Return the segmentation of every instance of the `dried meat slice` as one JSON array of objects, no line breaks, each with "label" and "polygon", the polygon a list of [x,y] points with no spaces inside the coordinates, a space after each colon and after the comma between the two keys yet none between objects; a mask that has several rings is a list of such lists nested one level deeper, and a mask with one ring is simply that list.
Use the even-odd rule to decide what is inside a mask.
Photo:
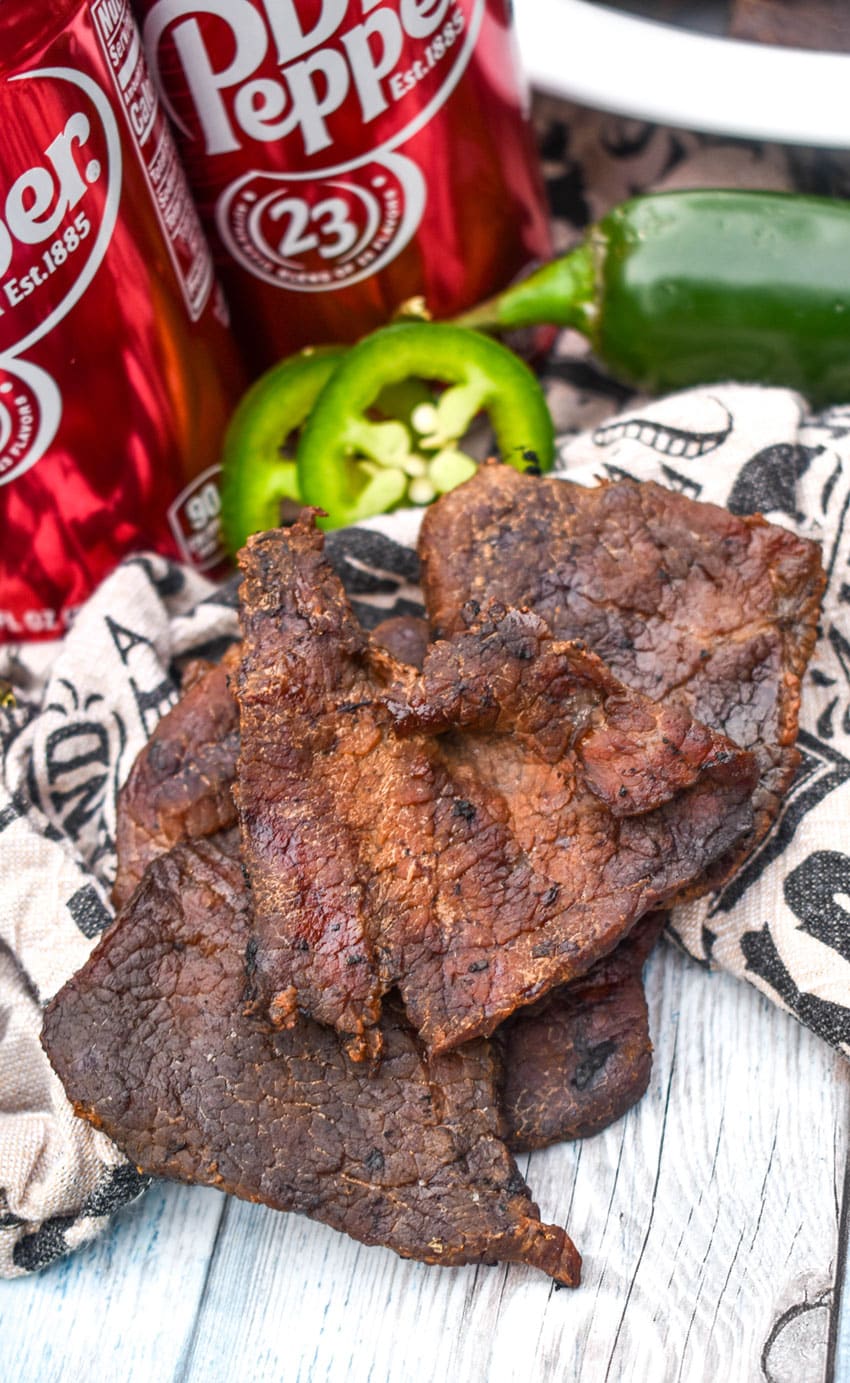
[{"label": "dried meat slice", "polygon": [[355,1059],[378,1054],[381,999],[396,978],[399,957],[392,935],[407,914],[409,926],[422,925],[433,851],[427,818],[419,807],[433,800],[432,753],[387,732],[388,719],[379,702],[383,684],[403,675],[402,667],[371,641],[354,616],[340,582],[323,555],[324,540],[309,517],[288,529],[254,536],[239,558],[245,577],[240,593],[245,652],[236,685],[241,731],[236,797],[242,833],[243,853],[254,893],[259,939],[258,968],[275,1023],[293,1023],[299,1009],[349,1035],[349,1051]]},{"label": "dried meat slice", "polygon": [[[641,919],[611,954],[595,964],[584,978],[554,989],[540,1002],[522,1009],[497,1028],[492,1037],[503,1063],[502,1104],[508,1128],[507,1145],[516,1151],[528,1151],[558,1142],[592,1136],[621,1118],[644,1095],[651,1075],[652,1051],[647,1004],[642,979],[643,964],[662,932],[666,914],[657,911]],[[431,637],[427,620],[406,614],[381,621],[370,634],[400,662],[422,669]]]},{"label": "dried meat slice", "polygon": [[116,908],[122,907],[129,899],[151,861],[181,840],[209,835],[235,825],[236,811],[232,796],[239,737],[238,711],[229,688],[229,676],[238,664],[239,650],[229,650],[220,664],[195,666],[179,702],[160,720],[152,736],[137,757],[118,798],[116,837],[118,869],[112,897]]},{"label": "dried meat slice", "polygon": [[[495,1033],[505,1070],[504,1096],[509,1146],[523,1149],[596,1131],[620,1116],[642,1095],[649,1073],[651,1047],[636,955],[659,913],[641,921],[611,956],[597,963],[585,978],[553,991],[542,1003],[523,1010]],[[218,829],[221,801],[230,806],[230,820],[235,819],[235,805],[221,784],[231,787],[236,775],[238,728],[220,738],[223,694],[228,695],[226,679],[212,678],[208,667],[198,670],[190,685],[203,684],[203,693],[190,699],[184,678],[183,702],[160,721],[119,799],[119,878],[124,878],[128,899],[149,862],[169,849],[168,837],[156,829],[162,805],[186,800],[185,768],[201,762],[207,745],[220,744],[215,773],[196,775],[191,767],[192,810],[166,816],[170,834],[179,829],[181,839],[203,838]],[[376,627],[371,636],[403,661],[423,663],[426,646],[422,621],[400,616]],[[141,850],[135,823],[152,820],[155,829],[141,834]],[[237,719],[236,705],[230,697],[230,714]],[[129,840],[129,860],[121,854]],[[177,737],[181,752],[172,750]]]},{"label": "dried meat slice", "polygon": [[504,1143],[496,1089],[496,1067],[488,1043],[470,1043],[460,1053],[429,1059],[395,1006],[388,1005],[382,1021],[383,1059],[377,1069],[351,1063],[334,1032],[302,1018],[287,1032],[275,1032],[264,1020],[245,1015],[252,994],[255,945],[251,909],[235,833],[179,847],[152,863],[139,890],[83,968],[52,1001],[45,1016],[43,1042],[78,1114],[106,1132],[140,1168],[154,1175],[210,1185],[250,1200],[310,1215],[368,1244],[384,1244],[404,1256],[439,1264],[521,1262],[538,1268],[566,1286],[578,1284],[579,1255],[563,1229],[544,1224]]},{"label": "dried meat slice", "polygon": [[756,516],[739,516],[649,482],[622,481],[588,489],[560,479],[524,476],[504,465],[487,465],[468,482],[442,498],[425,514],[420,539],[423,589],[430,621],[439,635],[463,628],[466,602],[497,600],[536,611],[559,638],[584,640],[623,682],[655,700],[676,699],[699,719],[755,753],[759,768],[753,834],[714,867],[706,884],[717,885],[766,834],[799,763],[796,741],[801,679],[815,643],[824,576],[818,546]]},{"label": "dried meat slice", "polygon": [[407,949],[399,987],[414,1023],[434,1050],[448,1049],[471,1033],[488,1033],[518,1007],[579,976],[616,945],[641,915],[686,891],[750,827],[755,768],[753,757],[691,718],[682,707],[657,705],[625,689],[595,656],[575,645],[556,641],[538,616],[494,605],[467,632],[430,646],[421,678],[389,703],[401,734],[439,734],[439,752],[466,804],[463,836],[442,842],[438,868],[444,897],[449,883],[463,924],[432,928],[427,955]]},{"label": "dried meat slice", "polygon": [[[118,868],[112,897],[116,908],[122,907],[129,899],[149,863],[181,840],[201,838],[228,828],[236,823],[236,808],[232,797],[239,747],[239,712],[228,682],[242,655],[239,646],[230,649],[219,664],[196,662],[186,667],[180,701],[160,721],[138,757],[118,797],[116,837]],[[385,619],[372,632],[372,639],[400,661],[420,665],[429,639],[427,622],[414,616],[398,616]]]},{"label": "dried meat slice", "polygon": [[639,916],[684,889],[751,825],[752,757],[693,721],[682,708],[659,708],[618,684],[597,658],[576,647],[555,644],[541,620],[506,610],[428,654],[421,680],[372,644],[354,619],[341,585],[322,556],[322,538],[307,518],[292,529],[256,536],[241,555],[244,656],[237,683],[242,738],[236,794],[245,860],[254,892],[259,943],[258,969],[274,1020],[294,1023],[299,1010],[350,1035],[352,1056],[375,1054],[382,995],[397,984],[412,1022],[434,1053],[489,1033],[516,1008],[582,973],[617,944]]},{"label": "dried meat slice", "polygon": [[647,1006],[642,981],[642,968],[663,927],[666,914],[653,913],[640,920],[618,947],[575,983],[554,990],[536,1004],[519,1011],[495,1032],[492,1039],[503,1061],[502,1103],[509,1130],[508,1143],[514,1151],[529,1151],[561,1140],[584,1138],[599,1132],[625,1114],[644,1094],[651,1075],[652,1053]]}]

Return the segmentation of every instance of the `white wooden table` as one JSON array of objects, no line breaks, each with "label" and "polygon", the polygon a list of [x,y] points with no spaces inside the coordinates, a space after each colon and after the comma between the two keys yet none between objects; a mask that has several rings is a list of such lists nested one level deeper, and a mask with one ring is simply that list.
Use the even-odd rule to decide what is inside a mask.
[{"label": "white wooden table", "polygon": [[106,1237],[37,1277],[0,1284],[0,1378],[3,1383],[215,1383],[225,1380],[373,1383],[519,1383],[578,1380],[582,1383],[715,1383],[816,1383],[850,1379],[850,1289],[840,1301],[850,1214],[850,1066],[754,991],[723,975],[709,975],[665,945],[649,962],[647,981],[656,1056],[650,1090],[637,1110],[597,1138],[535,1154],[521,1162],[546,1218],[566,1224],[585,1256],[584,1283],[578,1291],[556,1290],[540,1274],[518,1267],[444,1270],[401,1261],[386,1250],[364,1248],[320,1225],[222,1197],[213,1190],[158,1185],[120,1216]]}]

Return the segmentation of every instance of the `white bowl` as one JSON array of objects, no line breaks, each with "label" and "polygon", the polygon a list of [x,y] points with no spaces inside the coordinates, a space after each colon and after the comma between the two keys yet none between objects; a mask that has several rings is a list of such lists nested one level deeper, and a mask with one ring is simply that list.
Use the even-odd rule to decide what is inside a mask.
[{"label": "white bowl", "polygon": [[534,87],[600,109],[702,131],[833,148],[850,148],[850,55],[809,51],[708,36],[669,24],[634,17],[582,0],[515,0],[515,19],[526,76]]}]

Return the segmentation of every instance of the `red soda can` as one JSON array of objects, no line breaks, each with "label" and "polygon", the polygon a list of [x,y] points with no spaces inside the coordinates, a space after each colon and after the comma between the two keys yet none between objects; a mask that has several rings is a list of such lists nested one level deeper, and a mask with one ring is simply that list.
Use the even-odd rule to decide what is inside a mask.
[{"label": "red soda can", "polygon": [[5,0],[0,11],[4,55],[0,66],[0,642],[59,636],[78,605],[123,554],[146,546],[209,570],[221,562],[215,477],[220,436],[243,381],[208,249],[146,61],[128,0]]},{"label": "red soda can", "polygon": [[421,294],[435,317],[449,316],[503,287],[528,263],[550,254],[548,220],[510,20],[509,0],[136,0],[149,62],[175,126],[180,150],[234,316],[234,329],[258,369],[305,344],[349,340],[385,322],[406,301]]}]

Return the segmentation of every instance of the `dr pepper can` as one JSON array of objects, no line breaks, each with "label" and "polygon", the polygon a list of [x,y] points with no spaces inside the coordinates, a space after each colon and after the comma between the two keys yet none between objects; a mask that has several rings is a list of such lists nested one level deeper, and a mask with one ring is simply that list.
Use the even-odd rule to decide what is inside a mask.
[{"label": "dr pepper can", "polygon": [[386,321],[403,303],[421,294],[435,317],[451,315],[505,285],[528,263],[549,254],[550,243],[541,182],[517,59],[508,0],[152,0],[136,0],[149,62],[171,117],[200,214],[211,239],[239,338],[258,369],[305,344],[349,340]]},{"label": "dr pepper can", "polygon": [[61,636],[76,607],[126,552],[149,546],[206,570],[220,563],[215,475],[220,436],[242,381],[209,251],[147,66],[128,0],[5,0],[0,9],[0,398],[0,642]]}]

